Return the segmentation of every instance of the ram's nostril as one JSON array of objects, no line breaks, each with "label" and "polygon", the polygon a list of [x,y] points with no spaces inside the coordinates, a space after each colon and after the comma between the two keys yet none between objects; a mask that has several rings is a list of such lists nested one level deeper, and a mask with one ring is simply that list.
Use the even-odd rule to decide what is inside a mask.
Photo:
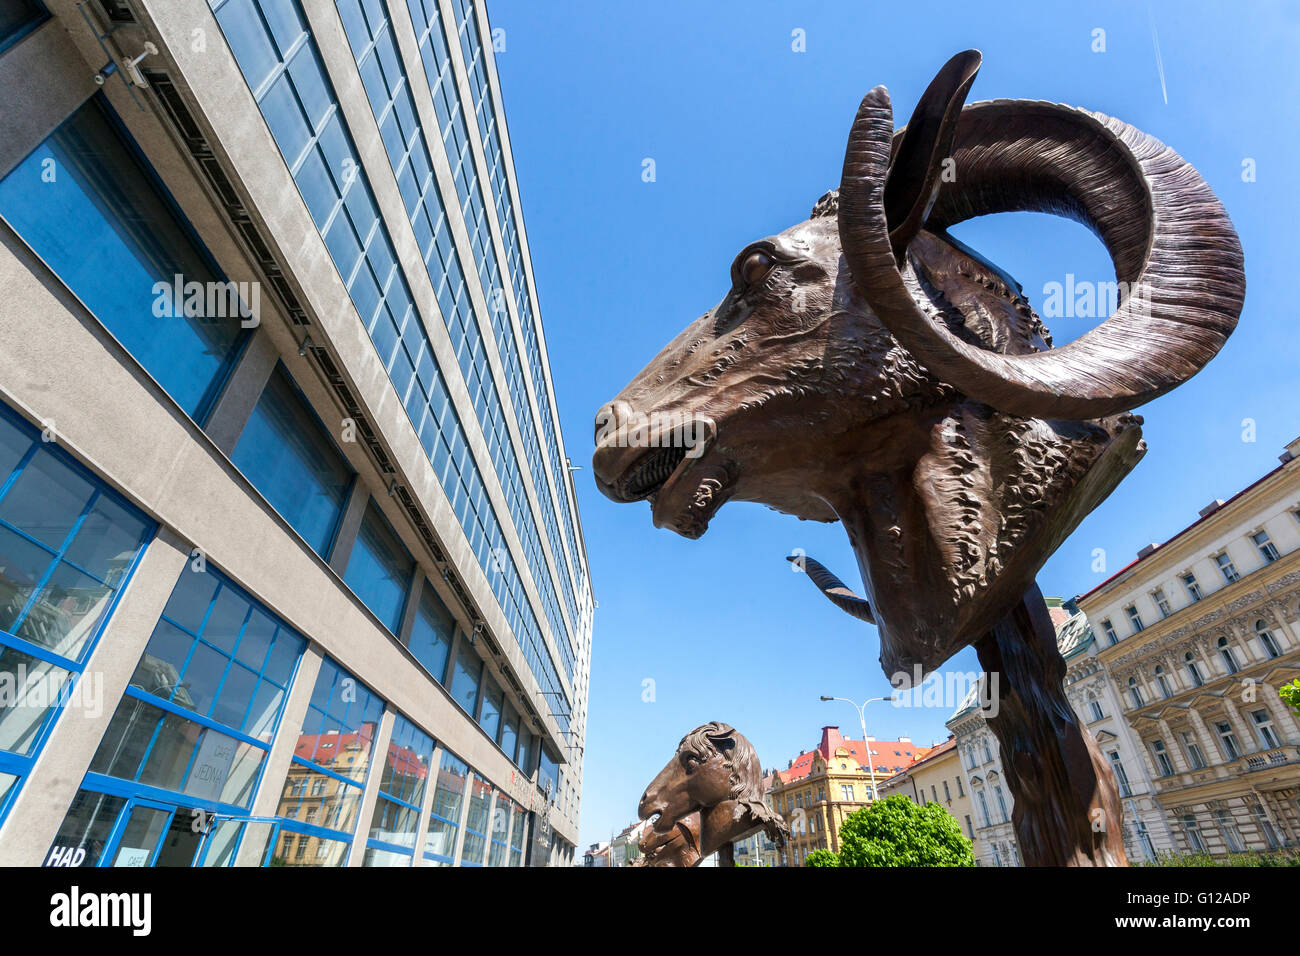
[{"label": "ram's nostril", "polygon": [[595,443],[598,447],[604,441],[626,427],[635,417],[634,409],[628,402],[621,400],[617,400],[604,406],[598,411],[595,421]]}]

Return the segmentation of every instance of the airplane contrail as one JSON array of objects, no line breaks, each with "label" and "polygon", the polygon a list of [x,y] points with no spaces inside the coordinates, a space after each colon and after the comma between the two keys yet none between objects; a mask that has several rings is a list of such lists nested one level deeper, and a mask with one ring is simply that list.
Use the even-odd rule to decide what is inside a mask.
[{"label": "airplane contrail", "polygon": [[1148,7],[1150,25],[1152,36],[1157,68],[1160,79],[1163,102],[1168,106],[1166,79],[1159,45],[1158,34],[1156,27],[1152,7]]}]

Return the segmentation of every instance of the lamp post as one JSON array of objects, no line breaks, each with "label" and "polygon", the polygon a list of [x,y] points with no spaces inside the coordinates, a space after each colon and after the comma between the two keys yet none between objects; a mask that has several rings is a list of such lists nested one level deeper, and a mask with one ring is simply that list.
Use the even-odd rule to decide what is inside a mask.
[{"label": "lamp post", "polygon": [[871,799],[874,803],[878,797],[874,773],[874,766],[871,756],[871,750],[867,737],[865,719],[865,708],[868,703],[892,700],[892,697],[884,697],[868,699],[859,704],[847,698],[821,695],[820,701],[841,701],[850,703],[858,712],[867,755],[870,780]]}]

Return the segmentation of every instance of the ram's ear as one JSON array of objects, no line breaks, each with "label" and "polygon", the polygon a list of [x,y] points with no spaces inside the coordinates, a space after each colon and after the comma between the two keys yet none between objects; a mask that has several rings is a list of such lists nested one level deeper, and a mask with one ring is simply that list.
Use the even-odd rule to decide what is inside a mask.
[{"label": "ram's ear", "polygon": [[982,56],[978,50],[968,50],[952,57],[931,82],[920,99],[900,140],[895,144],[883,196],[890,241],[896,258],[900,260],[909,242],[924,224],[940,188],[944,159],[950,155],[958,118],[969,90],[982,63]]}]

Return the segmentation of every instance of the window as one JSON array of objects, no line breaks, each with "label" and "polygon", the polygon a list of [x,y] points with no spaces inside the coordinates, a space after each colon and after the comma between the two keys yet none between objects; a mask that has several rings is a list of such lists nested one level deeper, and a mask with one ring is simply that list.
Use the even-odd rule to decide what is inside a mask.
[{"label": "window", "polygon": [[972,821],[970,815],[965,815],[964,819],[966,826],[966,831],[968,838],[973,839],[974,837]]},{"label": "window", "polygon": [[1104,619],[1102,622],[1102,628],[1107,638],[1108,644],[1113,646],[1118,643],[1119,639],[1117,634],[1110,619]]},{"label": "window", "polygon": [[483,731],[495,742],[499,731],[501,713],[504,702],[504,694],[491,677],[484,674],[481,709],[478,720]]},{"label": "window", "polygon": [[[252,287],[236,298],[226,294],[239,288],[228,284],[100,93],[82,106],[0,182],[0,213],[98,320],[192,418],[202,422],[245,337],[241,324],[241,307],[253,308]],[[50,168],[58,171],[51,181],[42,175]]]},{"label": "window", "polygon": [[1194,814],[1187,813],[1182,817],[1183,831],[1188,843],[1189,850],[1194,853],[1207,853],[1206,846],[1199,831]]},{"label": "window", "polygon": [[937,802],[937,792],[936,788],[933,784],[931,787],[931,800]]},{"label": "window", "polygon": [[460,861],[462,866],[482,866],[486,861],[485,856],[489,826],[489,809],[494,788],[485,780],[475,774],[471,774],[464,837]]},{"label": "window", "polygon": [[1142,631],[1144,626],[1139,613],[1135,605],[1131,605],[1125,608],[1125,612],[1128,618],[1134,634]]},{"label": "window", "polygon": [[425,840],[424,853],[425,860],[439,866],[452,866],[461,810],[469,770],[467,765],[450,753],[444,750],[441,758],[437,781],[429,816],[429,825]]},{"label": "window", "polygon": [[187,565],[172,593],[91,764],[90,772],[160,787],[197,798],[248,808],[278,724],[290,682],[306,642],[210,566],[200,572]]},{"label": "window", "polygon": [[1009,815],[1001,787],[995,785],[995,794],[1001,815],[1001,822],[1005,823],[1009,821]]},{"label": "window", "polygon": [[433,740],[402,715],[396,714],[370,828],[364,865],[410,866],[413,857],[417,832],[417,826],[434,747]]},{"label": "window", "polygon": [[451,685],[449,691],[454,700],[472,716],[477,713],[478,698],[484,664],[467,640],[460,646],[454,666]]},{"label": "window", "polygon": [[[320,811],[318,826],[336,831],[345,848],[356,827],[364,787],[370,764],[375,733],[383,710],[382,700],[329,657],[322,661],[288,773],[278,815],[286,820],[281,829],[296,830],[292,821],[303,820],[307,809],[315,805]],[[310,779],[312,798],[297,797],[293,783]]]},{"label": "window", "polygon": [[1263,709],[1251,712],[1251,717],[1253,721],[1263,749],[1268,750],[1279,748],[1281,744],[1268,711]]},{"label": "window", "polygon": [[992,762],[993,758],[988,739],[985,739],[983,743],[985,762]]},{"label": "window", "polygon": [[1256,802],[1252,809],[1259,829],[1268,845],[1270,850],[1280,848],[1282,843],[1264,807]]},{"label": "window", "polygon": [[992,826],[984,790],[977,791],[981,813],[985,827]]},{"label": "window", "polygon": [[1118,750],[1111,750],[1107,755],[1112,767],[1118,786],[1121,796],[1127,797],[1132,795],[1131,790],[1126,771],[1123,764]]},{"label": "window", "polygon": [[1228,674],[1233,674],[1238,672],[1239,668],[1227,637],[1220,637],[1217,642],[1217,647]]},{"label": "window", "polygon": [[1229,722],[1216,722],[1215,728],[1220,740],[1225,760],[1234,760],[1240,756],[1240,747]]},{"label": "window", "polygon": [[418,662],[441,684],[446,680],[447,665],[455,629],[454,617],[429,582],[424,582],[409,639],[409,649]]},{"label": "window", "polygon": [[1184,664],[1190,680],[1193,687],[1201,687],[1204,683],[1204,678],[1200,671],[1198,662],[1192,652],[1187,652],[1184,657]]},{"label": "window", "polygon": [[1235,582],[1240,579],[1240,575],[1227,552],[1223,552],[1215,556],[1214,559],[1222,574],[1226,583],[1230,584]]},{"label": "window", "polygon": [[392,633],[396,634],[400,627],[402,614],[414,567],[413,560],[374,501],[370,498],[343,577],[345,582]]},{"label": "window", "polygon": [[1244,851],[1244,845],[1239,831],[1228,812],[1224,810],[1215,810],[1216,821],[1223,836],[1228,852],[1239,853]]},{"label": "window", "polygon": [[342,513],[353,476],[351,468],[282,365],[277,365],[234,449],[230,459],[285,520],[302,536],[320,556],[327,558]]},{"label": "window", "polygon": [[1152,749],[1160,776],[1171,776],[1175,771],[1163,741],[1158,739],[1153,741],[1151,745]]},{"label": "window", "polygon": [[0,405],[0,688],[7,689],[0,701],[0,818],[39,753],[62,707],[76,698],[84,665],[153,528],[151,521],[70,459],[56,444],[43,442],[36,431]]},{"label": "window", "polygon": [[959,797],[965,797],[961,776],[955,778],[958,790]]},{"label": "window", "polygon": [[945,801],[951,801],[951,795],[949,785],[946,779],[943,783],[945,794]]},{"label": "window", "polygon": [[1154,669],[1154,675],[1160,692],[1163,699],[1169,699],[1172,695],[1171,687],[1162,665],[1157,665]]},{"label": "window", "polygon": [[1190,601],[1194,603],[1202,599],[1203,594],[1195,577],[1194,573],[1187,573],[1181,576],[1181,578],[1187,592]]},{"label": "window", "polygon": [[1277,642],[1264,620],[1260,619],[1255,622],[1254,629],[1261,648],[1269,659],[1280,657],[1281,652]]},{"label": "window", "polygon": [[1099,702],[1095,697],[1091,697],[1088,701],[1090,713],[1090,719],[1094,721],[1103,719],[1105,715]]},{"label": "window", "polygon": [[1136,678],[1130,677],[1128,681],[1128,690],[1131,703],[1133,708],[1141,708],[1144,704],[1141,688],[1137,684]]},{"label": "window", "polygon": [[0,0],[0,51],[7,49],[41,23],[48,19],[49,15],[42,3],[37,0]]},{"label": "window", "polygon": [[1202,751],[1191,732],[1182,732],[1181,737],[1185,754],[1192,769],[1198,770],[1206,768],[1206,762]]},{"label": "window", "polygon": [[1168,599],[1162,588],[1157,588],[1152,593],[1152,599],[1163,619],[1171,616],[1172,610]]},{"label": "window", "polygon": [[1261,556],[1265,563],[1271,563],[1278,560],[1280,556],[1277,548],[1271,541],[1266,531],[1262,530],[1250,536],[1255,544]]}]

